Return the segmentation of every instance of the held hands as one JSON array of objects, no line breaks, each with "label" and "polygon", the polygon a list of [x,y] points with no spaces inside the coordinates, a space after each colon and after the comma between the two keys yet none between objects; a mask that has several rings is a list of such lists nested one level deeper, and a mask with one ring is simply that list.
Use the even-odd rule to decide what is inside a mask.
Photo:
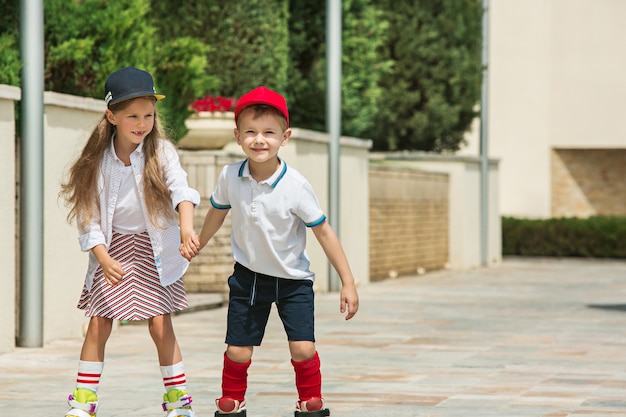
[{"label": "held hands", "polygon": [[189,261],[199,254],[200,246],[199,238],[198,237],[193,230],[187,231],[183,231],[181,228],[181,244],[179,250],[182,256]]}]

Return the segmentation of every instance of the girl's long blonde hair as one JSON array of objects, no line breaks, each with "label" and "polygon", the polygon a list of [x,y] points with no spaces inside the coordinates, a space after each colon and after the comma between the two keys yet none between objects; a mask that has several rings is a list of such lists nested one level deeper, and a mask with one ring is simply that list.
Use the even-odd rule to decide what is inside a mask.
[{"label": "girl's long blonde hair", "polygon": [[[61,184],[61,190],[59,194],[65,201],[70,210],[67,217],[68,223],[77,220],[79,228],[86,229],[94,214],[94,210],[99,210],[99,198],[97,189],[103,155],[107,148],[111,146],[111,138],[115,131],[115,126],[110,123],[105,114],[92,132],[80,155],[70,168],[68,181]],[[171,193],[166,184],[164,168],[159,162],[158,147],[158,139],[168,140],[165,136],[155,108],[155,114],[154,127],[144,140],[142,149],[145,160],[143,179],[144,198],[150,222],[157,227],[163,227],[168,220],[173,218],[174,214],[171,203]],[[110,106],[110,110],[115,113],[127,107],[133,100],[129,100]]]}]

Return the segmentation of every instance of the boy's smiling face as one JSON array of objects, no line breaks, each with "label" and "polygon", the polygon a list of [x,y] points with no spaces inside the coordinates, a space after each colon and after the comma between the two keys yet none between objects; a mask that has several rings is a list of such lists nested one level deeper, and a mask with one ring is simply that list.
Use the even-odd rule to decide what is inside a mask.
[{"label": "boy's smiling face", "polygon": [[284,130],[283,125],[279,117],[272,112],[266,112],[257,116],[254,108],[249,108],[242,111],[238,119],[238,126],[234,131],[237,143],[249,159],[251,163],[262,164],[267,164],[278,163],[278,150],[287,143],[291,133],[290,129]]}]

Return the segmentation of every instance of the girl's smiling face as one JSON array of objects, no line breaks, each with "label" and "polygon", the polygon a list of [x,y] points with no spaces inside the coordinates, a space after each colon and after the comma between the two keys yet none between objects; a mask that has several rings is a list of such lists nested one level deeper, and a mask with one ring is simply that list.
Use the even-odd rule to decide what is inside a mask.
[{"label": "girl's smiling face", "polygon": [[130,102],[114,112],[108,109],[105,111],[109,122],[116,126],[116,139],[122,145],[131,145],[138,146],[153,129],[155,121],[155,99],[152,97],[140,97],[128,101]]}]

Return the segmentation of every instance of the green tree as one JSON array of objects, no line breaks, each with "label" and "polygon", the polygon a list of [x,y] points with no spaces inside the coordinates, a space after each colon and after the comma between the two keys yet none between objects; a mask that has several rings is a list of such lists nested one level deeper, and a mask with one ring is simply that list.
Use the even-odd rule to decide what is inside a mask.
[{"label": "green tree", "polygon": [[155,72],[161,91],[167,92],[168,96],[162,103],[164,110],[164,117],[166,124],[171,130],[170,137],[177,140],[183,137],[188,130],[185,126],[185,121],[192,112],[188,106],[203,92],[211,89],[217,82],[216,78],[206,75],[206,52],[208,48],[202,41],[189,37],[179,37],[165,42],[155,51]]},{"label": "green tree", "polygon": [[85,95],[96,98],[104,98],[104,83],[108,74],[124,66],[135,66],[150,72],[154,71],[152,56],[154,52],[156,32],[154,26],[146,23],[146,16],[150,3],[146,0],[113,0],[106,2],[98,0],[87,0],[79,2],[63,0],[46,0],[44,4],[46,52],[45,85],[46,89],[76,95]]},{"label": "green tree", "polygon": [[156,88],[167,95],[167,99],[160,103],[159,107],[173,138],[178,139],[186,132],[184,121],[189,114],[188,105],[199,92],[211,87],[216,81],[206,74],[206,46],[197,39],[173,37],[164,39],[161,43],[157,28],[151,21],[149,0],[112,0],[105,2],[98,0],[69,1],[63,0],[45,0],[45,17],[46,62],[45,75],[45,86],[48,90],[103,99],[104,95],[104,83],[108,74],[122,67],[133,66],[149,71],[154,75]]},{"label": "green tree", "polygon": [[[388,23],[384,20],[381,12],[373,6],[369,0],[343,0],[342,5],[342,134],[360,137],[371,125],[373,117],[377,110],[382,92],[378,82],[390,68],[389,61],[382,60],[378,51],[385,42]],[[325,2],[310,2],[306,0],[290,0],[290,53],[289,94],[292,120],[294,125],[315,130],[326,131],[326,15]]]},{"label": "green tree", "polygon": [[383,50],[383,57],[394,62],[392,74],[380,80],[384,92],[374,126],[367,134],[374,139],[374,148],[381,150],[422,150],[435,151],[458,150],[463,140],[463,135],[476,115],[475,107],[480,97],[481,67],[480,59],[481,39],[481,5],[479,0],[381,0],[377,3],[384,9],[386,18],[390,23],[387,40]]},{"label": "green tree", "polygon": [[167,2],[153,0],[152,11],[162,37],[174,36],[188,36],[200,39],[211,48],[206,53],[208,64],[207,71],[219,79],[220,83],[200,94],[205,94],[238,97],[260,84],[284,93],[287,88],[288,50],[288,4],[286,0],[217,0],[209,2],[189,2],[182,0],[174,0]]},{"label": "green tree", "polygon": [[2,12],[0,15],[0,84],[4,84],[16,86],[20,86],[21,65],[18,36],[19,30],[18,26],[19,18],[18,10],[19,6],[19,2],[12,0],[0,0],[0,9]]}]

